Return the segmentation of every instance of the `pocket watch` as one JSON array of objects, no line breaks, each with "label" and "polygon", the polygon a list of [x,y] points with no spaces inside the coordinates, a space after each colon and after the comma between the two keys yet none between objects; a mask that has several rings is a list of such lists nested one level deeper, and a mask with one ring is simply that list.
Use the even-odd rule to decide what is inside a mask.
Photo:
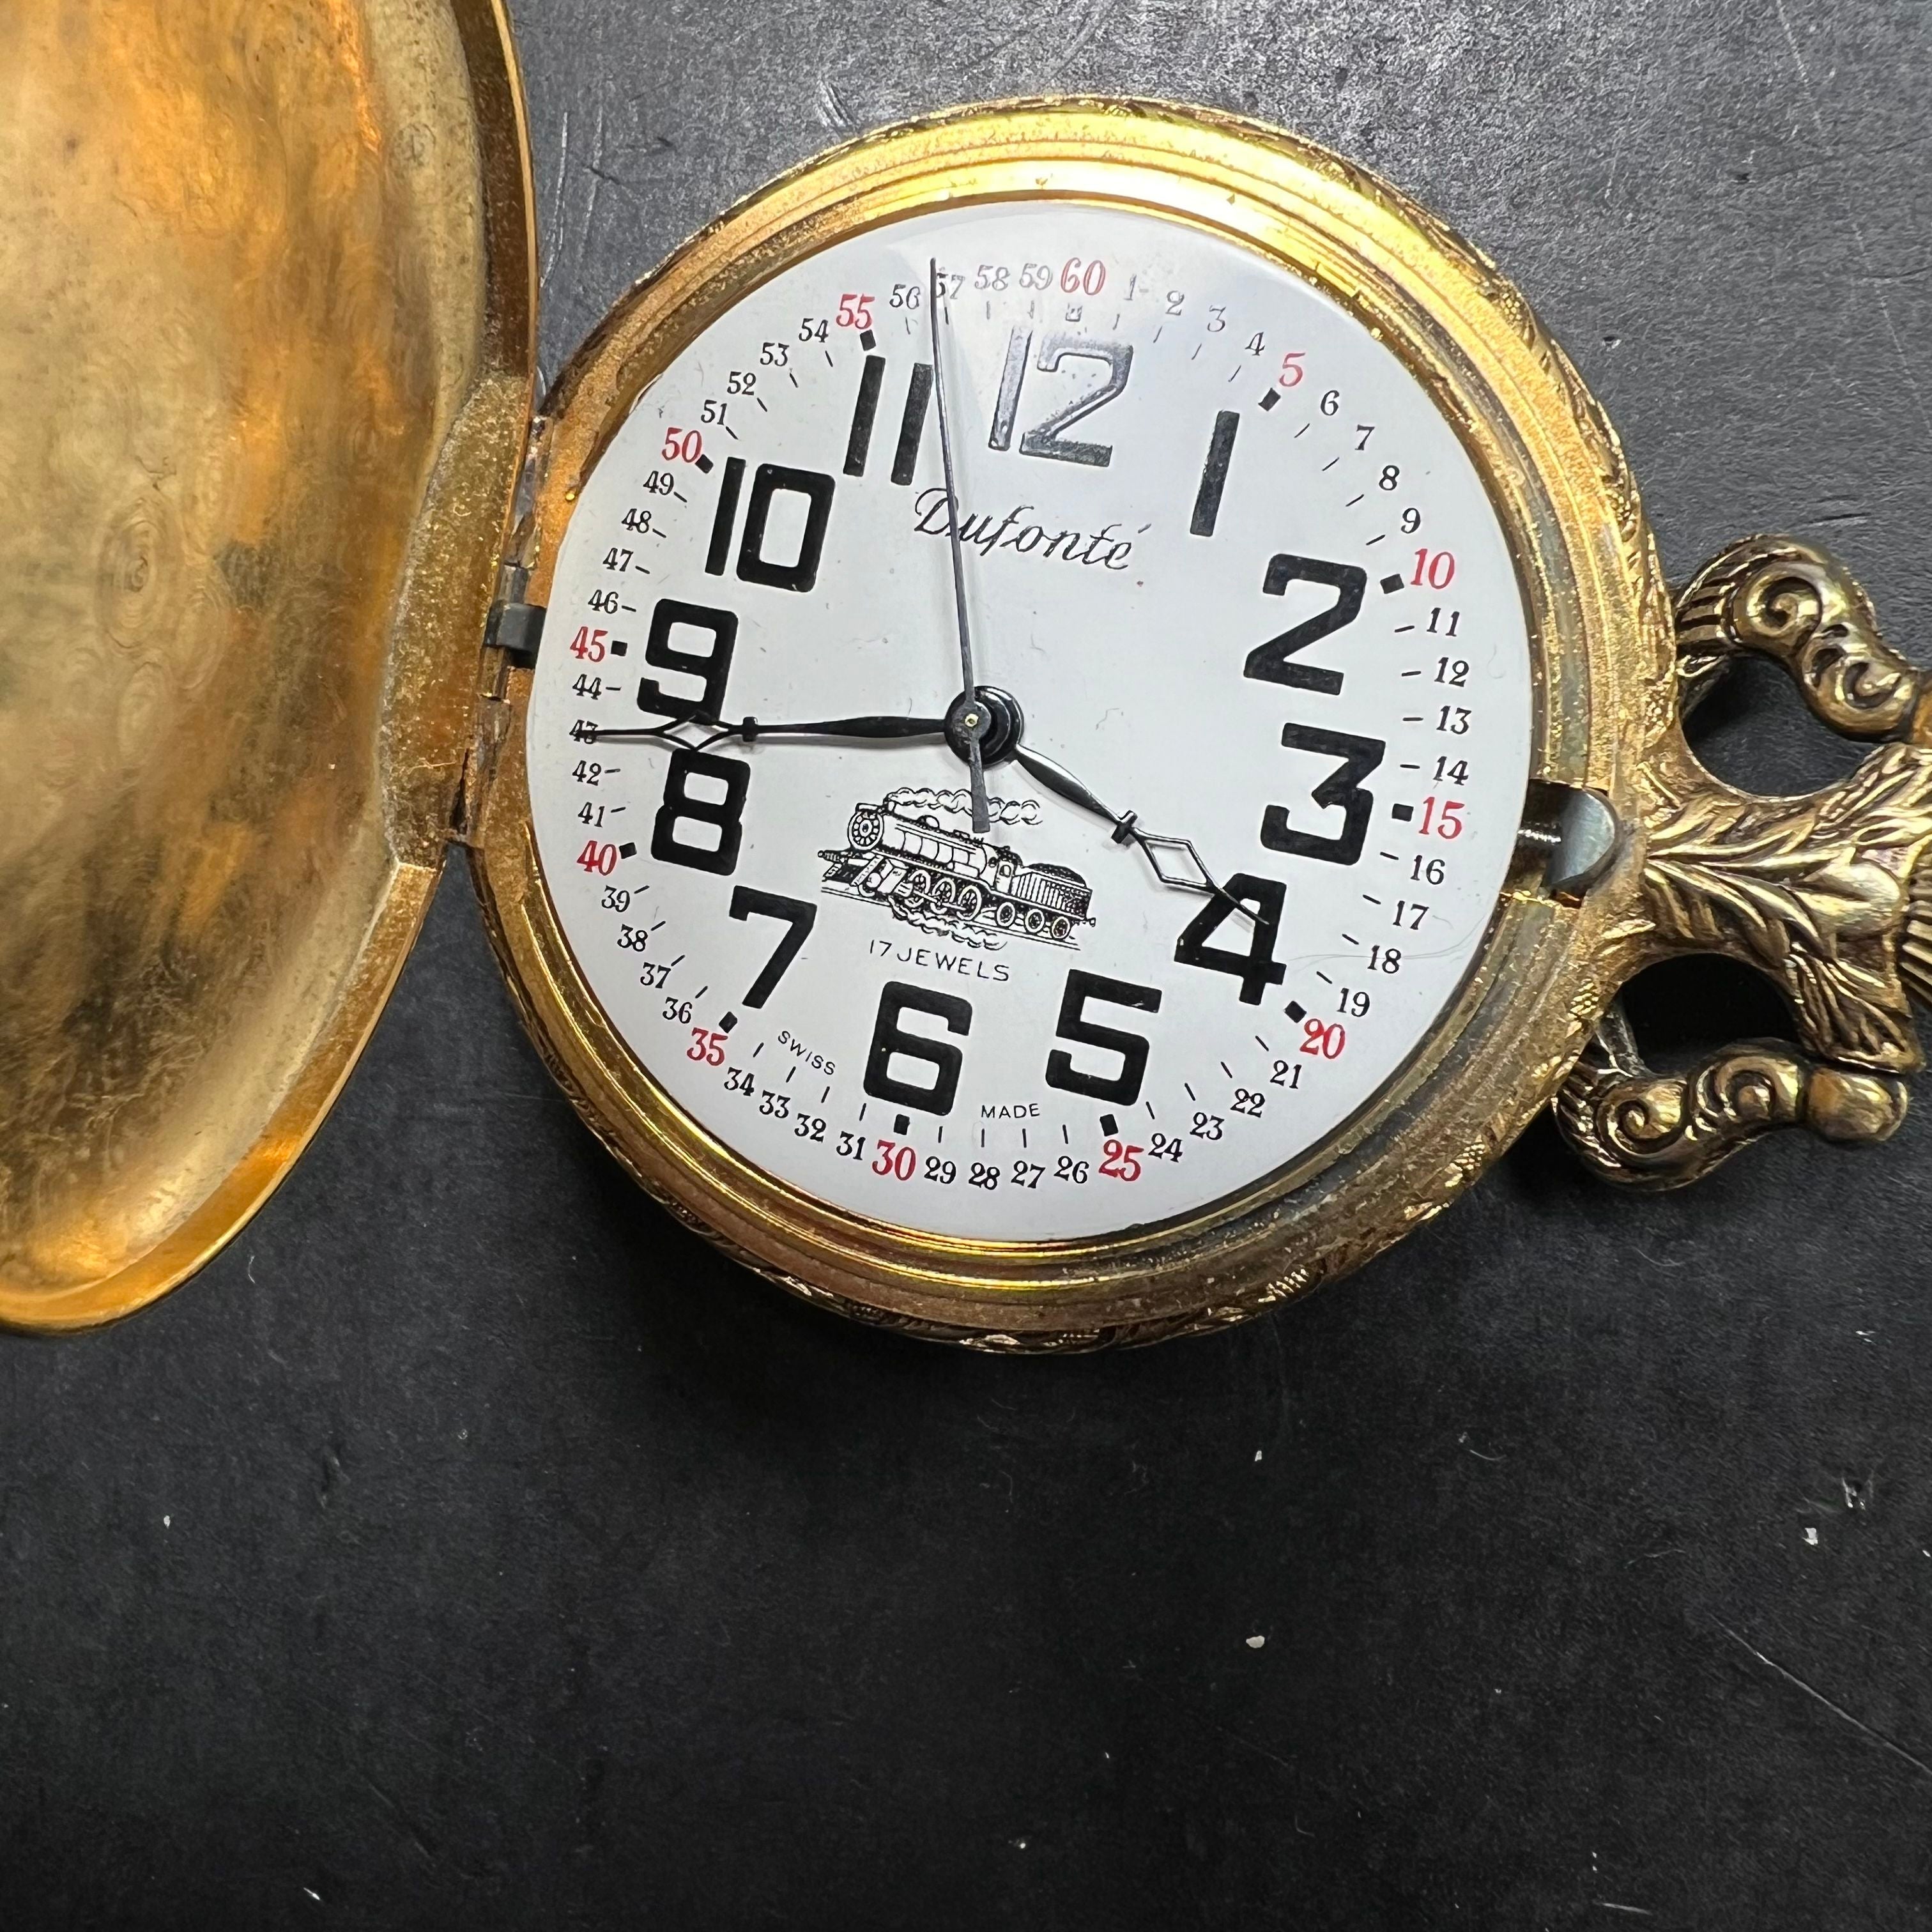
[{"label": "pocket watch", "polygon": [[[451,842],[465,848],[496,953],[530,1036],[587,1124],[669,1210],[784,1287],[847,1315],[979,1346],[1042,1351],[1157,1337],[1236,1321],[1356,1265],[1451,1202],[1542,1108],[1607,1180],[1675,1186],[1776,1126],[1863,1143],[1898,1125],[1932,958],[1920,859],[1932,832],[1932,712],[1855,584],[1822,552],[1780,537],[1741,542],[1672,598],[1616,438],[1570,363],[1492,262],[1396,190],[1336,154],[1252,120],[1149,100],[1041,99],[957,110],[850,142],[753,194],[629,290],[533,410],[534,227],[520,94],[500,11],[366,2],[326,34],[307,4],[260,8],[242,44],[212,4],[28,40],[43,82],[12,138],[9,286],[35,289],[14,347],[62,373],[7,437],[38,442],[49,484],[5,536],[22,591],[0,714],[7,800],[0,1316],[22,1327],[74,1327],[127,1312],[181,1281],[239,1228],[302,1150],[381,1010]],[[1780,663],[1826,725],[1881,745],[1844,783],[1802,799],[1756,797],[1715,779],[1687,748],[1682,716],[1742,652]],[[1786,995],[1796,1040],[1744,1042],[1677,1073],[1649,1068],[1616,999],[1634,972],[1691,951],[1744,962]],[[130,112],[108,130],[88,110],[117,76]]]}]

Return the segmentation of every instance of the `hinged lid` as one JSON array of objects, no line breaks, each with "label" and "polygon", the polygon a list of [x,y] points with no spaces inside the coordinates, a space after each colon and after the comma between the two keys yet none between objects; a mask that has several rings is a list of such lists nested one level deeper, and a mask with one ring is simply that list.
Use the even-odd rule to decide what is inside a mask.
[{"label": "hinged lid", "polygon": [[392,987],[436,879],[473,724],[478,651],[532,402],[535,258],[521,98],[499,0],[125,0],[110,8],[23,4],[0,13],[1,468],[11,484],[0,563],[10,593],[0,662],[0,1321],[51,1328],[108,1319],[165,1292],[234,1234],[290,1166],[337,1093]]}]

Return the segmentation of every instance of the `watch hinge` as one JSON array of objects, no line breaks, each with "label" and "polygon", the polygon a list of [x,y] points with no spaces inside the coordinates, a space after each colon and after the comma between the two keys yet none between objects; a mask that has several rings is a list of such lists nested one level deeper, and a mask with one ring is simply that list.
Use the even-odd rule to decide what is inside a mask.
[{"label": "watch hinge", "polygon": [[450,832],[455,842],[473,848],[477,845],[488,794],[508,728],[509,708],[505,702],[511,668],[533,666],[540,649],[546,608],[524,601],[535,530],[534,502],[544,454],[548,420],[541,416],[532,418],[511,514],[511,527],[499,562],[496,595],[488,613],[482,644],[482,669],[476,732],[463,766]]},{"label": "watch hinge", "polygon": [[[513,664],[533,665],[538,654],[546,608],[522,602],[520,598],[501,598],[491,608],[485,639],[485,649],[500,649]],[[522,579],[527,574],[518,566],[514,574]]]},{"label": "watch hinge", "polygon": [[[548,419],[539,415],[532,418],[512,507],[509,531],[500,560],[495,599],[490,610],[484,642],[485,652],[500,649],[508,661],[526,666],[535,662],[541,640],[544,608],[525,603],[524,594],[529,578],[535,531],[535,501],[547,452]],[[491,695],[501,696],[500,676],[488,687]]]},{"label": "watch hinge", "polygon": [[508,724],[510,709],[506,700],[508,676],[512,667],[532,667],[540,648],[546,608],[523,602],[521,594],[528,573],[520,564],[506,561],[501,569],[499,597],[490,608],[484,640],[484,674],[476,736],[464,765],[452,832],[458,842],[474,846],[488,788]]}]

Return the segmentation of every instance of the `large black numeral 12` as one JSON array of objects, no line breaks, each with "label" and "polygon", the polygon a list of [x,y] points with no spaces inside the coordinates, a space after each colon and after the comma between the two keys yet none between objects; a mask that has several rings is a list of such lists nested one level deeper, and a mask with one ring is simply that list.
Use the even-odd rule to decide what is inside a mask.
[{"label": "large black numeral 12", "polygon": [[[1070,332],[1057,330],[1043,337],[1036,366],[1042,372],[1054,373],[1066,361],[1090,360],[1106,364],[1107,371],[1099,383],[1021,434],[1021,454],[1096,467],[1110,465],[1113,446],[1067,438],[1061,432],[1094,413],[1125,391],[1133,358],[1132,346],[1102,341]],[[1002,452],[1010,448],[1032,342],[1031,331],[1022,326],[1012,329],[988,438],[988,447]]]}]

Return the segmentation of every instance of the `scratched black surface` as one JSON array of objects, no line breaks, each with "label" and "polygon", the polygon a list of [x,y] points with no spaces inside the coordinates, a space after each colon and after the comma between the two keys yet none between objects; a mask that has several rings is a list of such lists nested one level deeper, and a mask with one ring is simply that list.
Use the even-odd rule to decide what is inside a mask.
[{"label": "scratched black surface", "polygon": [[[309,1156],[232,1252],[158,1310],[91,1340],[0,1347],[0,1918],[9,1925],[385,1925],[1898,1928],[1932,1922],[1932,1320],[1925,1298],[1932,1144],[1922,1119],[1873,1154],[1767,1145],[1690,1194],[1636,1203],[1594,1191],[1538,1130],[1466,1202],[1352,1282],[1223,1338],[1073,1363],[1009,1364],[892,1341],[808,1312],[734,1270],[645,1203],[580,1128],[518,1031],[456,873],[365,1060]],[[1921,2],[1422,0],[940,4],[521,0],[544,230],[545,366],[552,370],[633,275],[736,195],[849,130],[953,100],[1051,88],[1156,91],[1250,110],[1339,145],[1427,200],[1499,257],[1567,344],[1623,430],[1675,572],[1749,529],[1783,524],[1832,544],[1862,572],[1904,645],[1931,650],[1932,16]],[[1795,787],[1845,762],[1759,680],[1726,704],[1712,755],[1733,774]]]}]

